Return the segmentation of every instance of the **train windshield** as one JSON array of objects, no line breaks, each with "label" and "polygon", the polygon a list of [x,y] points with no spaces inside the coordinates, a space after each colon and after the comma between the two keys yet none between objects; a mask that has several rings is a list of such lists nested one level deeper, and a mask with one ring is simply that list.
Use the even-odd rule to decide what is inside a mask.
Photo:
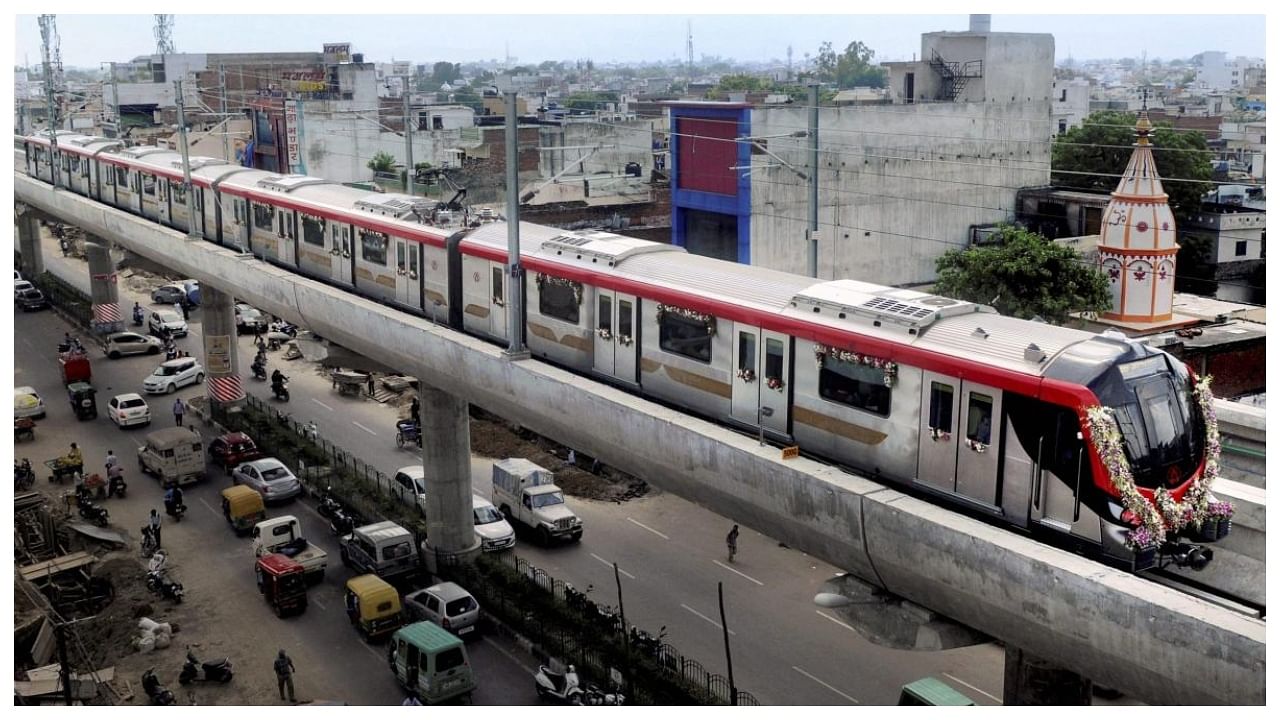
[{"label": "train windshield", "polygon": [[1173,487],[1185,481],[1198,467],[1204,433],[1203,421],[1191,393],[1190,378],[1184,367],[1169,363],[1162,354],[1118,365],[1123,390],[1112,404],[1136,484],[1145,488]]}]

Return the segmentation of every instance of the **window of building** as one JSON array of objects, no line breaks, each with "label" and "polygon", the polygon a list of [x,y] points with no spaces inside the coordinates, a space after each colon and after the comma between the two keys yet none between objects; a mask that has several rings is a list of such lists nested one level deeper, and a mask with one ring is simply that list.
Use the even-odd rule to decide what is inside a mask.
[{"label": "window of building", "polygon": [[1066,102],[1067,98],[1067,89],[1063,88],[1061,92],[1060,101],[1062,102]]},{"label": "window of building", "polygon": [[1235,244],[1235,257],[1244,257],[1247,253],[1247,241],[1237,241]]},{"label": "window of building", "polygon": [[362,258],[367,262],[379,265],[385,266],[387,261],[387,254],[388,236],[382,233],[361,229],[360,234],[362,245]]},{"label": "window of building", "polygon": [[706,322],[684,316],[675,312],[665,312],[659,318],[660,346],[662,350],[701,362],[710,363],[712,356],[712,338]]},{"label": "window of building", "polygon": [[887,417],[890,411],[891,389],[884,384],[884,371],[867,366],[840,360],[830,356],[824,358],[819,378],[819,394],[825,399],[879,415]]},{"label": "window of building", "polygon": [[[578,291],[573,284],[554,282],[542,282],[539,289],[539,312],[545,316],[552,317],[576,325],[580,318],[580,308]],[[606,303],[608,298],[602,298]],[[606,327],[611,323],[605,322]]]},{"label": "window of building", "polygon": [[1067,121],[1064,119],[1059,120],[1058,127],[1058,133],[1062,134],[1067,132]]},{"label": "window of building", "polygon": [[254,203],[253,208],[254,225],[257,229],[270,231],[274,229],[275,219],[275,209],[273,206]]},{"label": "window of building", "polygon": [[326,221],[322,218],[305,214],[302,214],[303,240],[305,243],[323,247],[326,228]]}]

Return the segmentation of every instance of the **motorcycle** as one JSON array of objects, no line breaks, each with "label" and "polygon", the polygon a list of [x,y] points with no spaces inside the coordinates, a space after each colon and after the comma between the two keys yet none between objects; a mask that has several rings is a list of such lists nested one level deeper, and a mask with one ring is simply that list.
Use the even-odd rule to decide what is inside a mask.
[{"label": "motorcycle", "polygon": [[175,345],[171,342],[165,345],[165,353],[166,361],[175,360],[178,356],[178,351]]},{"label": "motorcycle", "polygon": [[174,518],[175,522],[181,522],[182,519],[188,507],[184,503],[168,501],[165,501],[165,506],[166,514]]},{"label": "motorcycle", "polygon": [[109,471],[106,496],[109,498],[116,496],[122,499],[126,497],[127,484],[121,475],[112,476]]},{"label": "motorcycle", "polygon": [[93,503],[89,498],[89,491],[77,489],[77,503],[80,517],[101,527],[106,527],[109,523],[109,514],[107,510]]},{"label": "motorcycle", "polygon": [[582,704],[590,706],[621,706],[625,704],[625,696],[616,688],[611,692],[604,692],[597,686],[593,684],[589,684],[582,696]]},{"label": "motorcycle", "polygon": [[255,361],[251,366],[252,377],[256,380],[265,381],[268,376],[266,370],[265,365]]},{"label": "motorcycle", "polygon": [[140,545],[142,557],[147,558],[153,557],[158,550],[158,548],[154,532],[149,525],[145,525],[140,530],[140,534],[142,539]]},{"label": "motorcycle", "polygon": [[331,487],[326,487],[324,493],[321,497],[317,507],[318,513],[323,517],[331,519],[338,513],[342,512],[343,508],[342,503],[333,496]]},{"label": "motorcycle", "polygon": [[287,377],[283,381],[272,385],[272,391],[275,399],[285,402],[289,401],[289,395]]},{"label": "motorcycle", "polygon": [[163,686],[159,681],[155,674],[154,668],[150,668],[142,675],[142,687],[153,705],[171,705],[175,704],[175,699],[173,693]]},{"label": "motorcycle", "polygon": [[345,536],[352,533],[354,527],[361,526],[354,514],[340,506],[333,511],[333,515],[331,516],[330,529],[333,534],[337,536]]},{"label": "motorcycle", "polygon": [[582,704],[583,691],[579,685],[579,680],[573,665],[568,666],[566,673],[555,673],[543,664],[535,675],[535,690],[540,698],[549,698],[577,705]]},{"label": "motorcycle", "polygon": [[29,489],[35,483],[35,474],[29,459],[24,458],[20,464],[15,459],[15,491],[23,491]]},{"label": "motorcycle", "polygon": [[214,662],[201,663],[194,655],[188,645],[186,661],[179,675],[179,684],[186,685],[194,681],[198,681],[226,683],[232,680],[233,676],[232,664],[226,657]]},{"label": "motorcycle", "polygon": [[181,583],[173,580],[169,577],[165,568],[148,572],[146,580],[148,589],[161,597],[173,601],[176,605],[182,602],[185,592]]}]

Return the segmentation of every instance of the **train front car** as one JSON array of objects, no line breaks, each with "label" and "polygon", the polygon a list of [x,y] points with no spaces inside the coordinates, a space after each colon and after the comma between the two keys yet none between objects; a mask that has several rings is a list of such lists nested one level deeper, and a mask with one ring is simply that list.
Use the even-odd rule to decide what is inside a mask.
[{"label": "train front car", "polygon": [[1182,362],[1163,351],[1127,339],[1117,333],[1105,333],[1070,349],[1047,369],[1046,377],[1084,385],[1097,401],[1080,409],[1084,426],[1079,441],[1091,460],[1089,468],[1080,470],[1080,502],[1092,507],[1101,520],[1103,558],[1136,571],[1171,565],[1201,570],[1212,560],[1213,551],[1205,545],[1226,536],[1230,528],[1230,504],[1216,502],[1210,491],[1217,474],[1219,443],[1207,379],[1196,378]]}]

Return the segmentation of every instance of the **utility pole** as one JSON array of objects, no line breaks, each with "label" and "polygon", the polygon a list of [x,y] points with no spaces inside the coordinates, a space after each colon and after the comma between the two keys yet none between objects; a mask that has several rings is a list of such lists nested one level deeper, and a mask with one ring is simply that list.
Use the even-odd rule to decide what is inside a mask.
[{"label": "utility pole", "polygon": [[727,675],[731,697],[731,705],[735,707],[738,703],[738,699],[732,664],[729,635],[724,608],[723,591],[723,583],[718,581],[718,591],[719,611],[726,657]]},{"label": "utility pole", "polygon": [[59,673],[63,693],[64,705],[71,706],[73,702],[72,691],[72,678],[71,667],[69,662],[65,636],[66,632],[66,622],[55,622],[54,627],[57,651],[59,656],[60,669]]},{"label": "utility pole", "polygon": [[60,174],[60,159],[56,134],[59,122],[59,109],[56,94],[62,90],[62,66],[60,56],[60,41],[57,33],[55,15],[40,15],[39,22],[42,39],[42,62],[47,108],[46,121],[51,143],[50,154],[51,179],[56,189]]},{"label": "utility pole", "polygon": [[225,70],[221,62],[218,67],[220,91],[220,112],[222,119],[222,126],[224,158],[230,163],[232,160],[230,145],[230,139],[226,81]]},{"label": "utility pole", "polygon": [[194,217],[194,195],[192,188],[188,143],[184,110],[183,85],[183,80],[175,80],[177,114],[183,170],[183,185],[184,197],[188,212],[188,239],[198,239]]},{"label": "utility pole", "polygon": [[403,88],[403,110],[406,151],[406,179],[405,188],[408,195],[414,195],[414,181],[415,171],[412,147],[412,121],[410,117],[409,76],[401,76]]},{"label": "utility pole", "polygon": [[818,142],[818,84],[809,84],[809,123],[808,132],[811,161],[811,170],[809,174],[809,209],[808,254],[808,275],[813,278],[818,278],[818,185],[819,165]]},{"label": "utility pole", "polygon": [[507,328],[509,337],[508,358],[515,360],[530,357],[523,341],[524,287],[522,266],[520,260],[518,163],[517,92],[511,87],[505,92],[506,108],[506,157],[508,248],[507,273],[508,280],[507,297]]}]

